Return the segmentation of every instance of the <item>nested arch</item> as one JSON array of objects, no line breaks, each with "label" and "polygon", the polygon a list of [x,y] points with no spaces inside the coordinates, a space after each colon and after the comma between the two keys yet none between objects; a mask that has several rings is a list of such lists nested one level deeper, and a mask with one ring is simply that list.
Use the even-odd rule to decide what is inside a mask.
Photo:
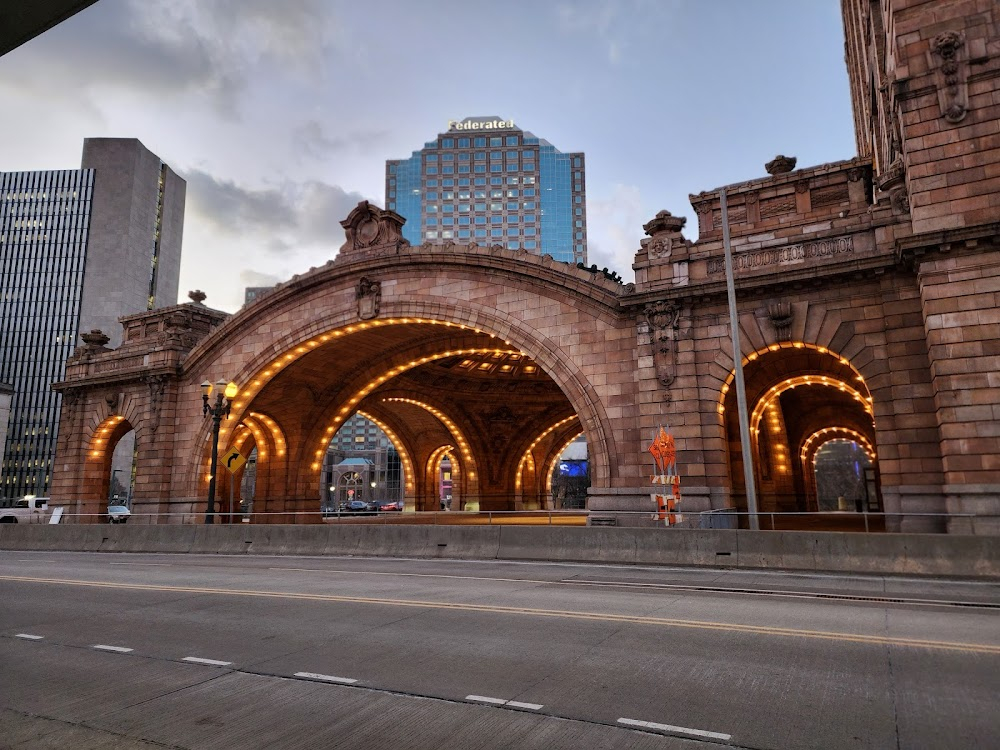
[{"label": "nested arch", "polygon": [[[797,342],[768,345],[744,357],[744,372],[754,474],[760,511],[814,511],[819,509],[811,470],[803,457],[816,435],[835,428],[855,434],[875,453],[875,429],[873,397],[863,376],[848,359],[825,348]],[[735,389],[732,385],[735,374],[731,372],[720,390],[719,415],[727,440],[730,476],[738,507],[746,504]]]},{"label": "nested arch", "polygon": [[[324,308],[325,315],[310,315],[308,323],[292,331],[279,331],[272,343],[253,347],[256,354],[240,362],[240,370],[232,377],[243,387],[234,407],[246,410],[274,378],[294,367],[296,362],[327,346],[345,342],[351,337],[376,329],[386,330],[393,326],[429,326],[441,331],[448,327],[469,337],[478,336],[491,345],[503,344],[532,357],[557,384],[580,417],[592,448],[596,476],[610,482],[617,466],[607,458],[614,448],[606,414],[598,396],[568,353],[538,329],[488,307],[469,303],[458,304],[451,300],[385,300],[380,318],[358,322],[355,302],[348,297],[339,309]],[[220,331],[213,342],[205,343],[192,353],[191,363],[204,365],[211,355],[227,348],[244,350],[237,337],[224,343]],[[609,306],[595,318],[597,326],[613,326],[616,320]],[[228,323],[222,328],[253,331],[253,321],[245,320],[240,324]],[[351,403],[354,394],[340,400],[349,412],[359,402]],[[267,310],[259,306],[253,312],[260,316],[262,326],[268,316]],[[207,454],[203,438],[195,441],[200,454]],[[578,315],[577,309],[564,302],[566,309]],[[210,426],[202,425],[201,432],[206,436]],[[300,304],[307,307],[310,301],[303,299]],[[207,460],[204,455],[199,455],[201,464]]]}]

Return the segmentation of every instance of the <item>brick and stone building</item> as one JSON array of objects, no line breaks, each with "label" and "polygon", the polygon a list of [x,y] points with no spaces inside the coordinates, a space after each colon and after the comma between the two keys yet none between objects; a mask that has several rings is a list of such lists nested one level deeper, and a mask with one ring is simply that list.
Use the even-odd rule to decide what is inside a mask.
[{"label": "brick and stone building", "polygon": [[176,304],[186,183],[136,139],[93,138],[84,140],[81,169],[0,173],[0,340],[0,378],[14,387],[4,460],[0,466],[0,502],[31,494],[48,494],[60,416],[61,396],[50,387],[63,378],[66,361],[78,343],[79,332],[104,330],[111,346],[121,344],[120,315]]},{"label": "brick and stone building", "polygon": [[581,152],[563,153],[546,140],[517,127],[512,120],[489,116],[450,121],[448,129],[407,159],[389,160],[386,165],[386,206],[404,218],[403,237],[413,245],[475,242],[552,256],[556,260],[575,264],[587,262],[585,155]]},{"label": "brick and stone building", "polygon": [[685,512],[747,507],[734,381],[741,362],[750,417],[753,476],[762,513],[800,512],[799,524],[832,510],[860,519],[866,510],[887,513],[871,521],[875,528],[980,533],[1000,531],[1000,105],[1000,6],[991,0],[939,3],[916,0],[843,0],[847,55],[858,135],[858,155],[844,161],[796,169],[794,158],[776,157],[755,177],[725,188],[742,349],[732,350],[726,292],[721,189],[690,196],[699,240],[684,237],[685,219],[663,210],[647,223],[634,260],[635,283],[628,284],[498,243],[410,244],[399,213],[362,203],[343,222],[347,239],[336,259],[279,285],[231,317],[195,302],[126,317],[123,344],[114,350],[92,340],[73,357],[59,389],[66,397],[53,497],[85,511],[99,503],[107,487],[110,449],[132,427],[137,435],[136,510],[200,519],[205,512],[212,427],[201,410],[200,382],[232,379],[240,388],[221,436],[221,449],[259,450],[255,506],[262,520],[288,520],[283,512],[320,510],[322,463],[332,437],[352,414],[362,414],[383,430],[400,452],[408,510],[435,508],[440,458],[450,454],[457,509],[551,508],[551,467],[574,438],[585,435],[590,473],[588,508],[592,521],[650,524],[653,459],[646,446],[662,424],[675,436]]}]

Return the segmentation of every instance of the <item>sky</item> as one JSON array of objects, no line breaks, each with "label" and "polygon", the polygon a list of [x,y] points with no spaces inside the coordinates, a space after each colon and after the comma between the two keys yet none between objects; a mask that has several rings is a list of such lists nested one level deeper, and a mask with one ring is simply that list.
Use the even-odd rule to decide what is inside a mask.
[{"label": "sky", "polygon": [[242,306],[245,287],[275,284],[333,259],[344,239],[340,222],[361,199],[384,207],[385,160],[408,157],[456,119],[492,115],[511,120],[562,150],[586,153],[588,260],[634,281],[631,265],[646,223],[661,209],[688,218],[686,237],[697,239],[697,223],[688,195],[765,175],[764,164],[779,153],[797,157],[800,168],[855,156],[839,0],[382,0],[378,3],[320,0],[102,0],[0,59],[0,171],[79,168],[84,137],[136,137],[188,182],[180,283],[181,303],[195,287],[206,291],[208,306],[232,312]]}]

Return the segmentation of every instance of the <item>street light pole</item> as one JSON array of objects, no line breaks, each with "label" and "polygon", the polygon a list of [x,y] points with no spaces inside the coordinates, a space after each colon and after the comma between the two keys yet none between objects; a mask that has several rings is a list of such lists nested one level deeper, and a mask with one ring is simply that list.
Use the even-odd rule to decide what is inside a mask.
[{"label": "street light pole", "polygon": [[231,407],[231,400],[238,394],[238,386],[234,383],[221,380],[214,385],[217,390],[214,404],[210,404],[210,396],[214,387],[210,382],[206,381],[201,385],[203,393],[203,414],[207,415],[211,414],[213,422],[210,478],[205,523],[214,524],[217,463],[218,463],[218,448],[220,425],[223,418],[229,416]]}]

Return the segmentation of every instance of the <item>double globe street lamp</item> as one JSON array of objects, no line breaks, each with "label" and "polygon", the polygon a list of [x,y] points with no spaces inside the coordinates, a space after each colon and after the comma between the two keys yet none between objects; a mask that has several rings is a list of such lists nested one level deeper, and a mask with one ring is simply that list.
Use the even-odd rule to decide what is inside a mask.
[{"label": "double globe street lamp", "polygon": [[201,384],[203,395],[203,414],[212,416],[213,423],[210,477],[205,524],[214,524],[215,506],[216,477],[218,458],[218,449],[220,426],[222,419],[229,416],[231,408],[231,403],[238,393],[238,387],[234,382],[221,380],[215,384],[216,394],[214,404],[209,400],[213,390],[213,384],[207,381]]}]

